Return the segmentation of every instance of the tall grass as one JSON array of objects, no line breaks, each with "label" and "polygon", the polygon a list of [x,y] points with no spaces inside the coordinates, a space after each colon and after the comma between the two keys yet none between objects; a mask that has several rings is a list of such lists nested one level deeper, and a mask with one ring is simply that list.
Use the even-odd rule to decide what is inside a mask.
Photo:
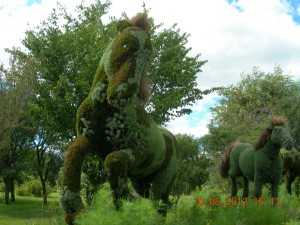
[{"label": "tall grass", "polygon": [[[279,196],[281,201],[279,206],[274,205],[269,197],[267,188],[263,189],[263,205],[259,201],[249,198],[247,205],[240,201],[226,205],[226,201],[229,196],[222,190],[208,186],[194,192],[190,195],[184,195],[180,197],[177,205],[173,205],[168,212],[166,219],[157,213],[151,201],[147,199],[136,200],[132,202],[124,201],[122,211],[118,212],[113,205],[112,200],[111,192],[107,186],[98,191],[96,195],[91,208],[86,207],[77,219],[78,225],[160,225],[164,224],[173,225],[272,225],[296,225],[300,224],[300,199],[293,194],[292,196],[288,195],[283,184],[280,188]],[[43,206],[41,198],[33,197],[23,197],[17,196],[16,202],[9,205],[0,204],[0,225],[60,225],[65,224],[63,220],[63,212],[59,204],[58,193],[54,193],[49,196],[49,205]],[[0,201],[4,198],[3,193],[0,193]],[[240,190],[239,195],[242,195]]]},{"label": "tall grass", "polygon": [[[95,198],[94,203],[91,208],[82,213],[77,222],[82,225],[127,225],[143,224],[150,225],[168,224],[173,225],[228,225],[293,225],[300,224],[300,200],[294,195],[290,196],[286,194],[282,185],[280,189],[280,203],[277,207],[275,202],[269,197],[267,187],[263,191],[262,201],[249,198],[247,204],[242,201],[230,202],[227,194],[222,194],[221,190],[216,189],[204,188],[201,191],[197,190],[191,195],[185,196],[181,196],[176,207],[174,206],[170,209],[166,218],[162,218],[155,210],[151,201],[144,199],[131,202],[124,202],[124,206],[121,212],[116,211],[112,203],[111,192],[107,189],[103,189],[98,192]],[[201,198],[201,204],[197,201]]]}]

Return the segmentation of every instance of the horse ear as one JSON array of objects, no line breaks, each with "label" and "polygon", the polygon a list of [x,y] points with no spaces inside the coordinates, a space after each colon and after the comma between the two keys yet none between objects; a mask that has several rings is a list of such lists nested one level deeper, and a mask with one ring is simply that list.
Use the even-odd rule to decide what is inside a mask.
[{"label": "horse ear", "polygon": [[120,33],[121,32],[126,28],[132,26],[129,21],[125,20],[121,20],[117,22],[117,29]]}]

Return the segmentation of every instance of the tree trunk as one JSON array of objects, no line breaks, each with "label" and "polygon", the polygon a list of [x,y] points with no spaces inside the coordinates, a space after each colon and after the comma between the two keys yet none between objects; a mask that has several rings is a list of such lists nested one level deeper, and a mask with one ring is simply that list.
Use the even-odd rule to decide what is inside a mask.
[{"label": "tree trunk", "polygon": [[42,187],[43,202],[44,205],[47,204],[47,194],[46,185],[46,181],[43,179],[41,179]]},{"label": "tree trunk", "polygon": [[10,185],[9,178],[5,177],[5,178],[3,177],[4,184],[5,188],[4,186],[5,192],[5,197],[4,202],[7,206],[9,203],[9,199]]},{"label": "tree trunk", "polygon": [[15,202],[15,194],[14,183],[14,179],[12,178],[10,178],[10,188],[11,198],[11,202]]}]

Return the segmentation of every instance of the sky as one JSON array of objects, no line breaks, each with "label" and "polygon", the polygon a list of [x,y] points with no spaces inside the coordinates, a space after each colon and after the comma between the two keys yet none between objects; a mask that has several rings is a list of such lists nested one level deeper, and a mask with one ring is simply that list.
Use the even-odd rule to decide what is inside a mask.
[{"label": "sky", "polygon": [[[164,23],[163,28],[170,28],[175,22],[182,32],[191,34],[187,47],[191,47],[191,56],[201,53],[200,60],[208,60],[197,77],[198,87],[203,90],[219,86],[226,86],[239,82],[241,73],[251,73],[253,66],[259,67],[263,72],[272,72],[275,65],[279,65],[286,74],[292,75],[295,80],[300,80],[300,0],[179,0],[175,1],[167,0],[111,0],[112,4],[108,13],[101,19],[108,22],[110,16],[120,17],[123,11],[130,17],[143,10],[141,3],[145,2],[147,8],[150,8],[149,15],[154,18],[155,23]],[[0,61],[6,65],[8,60],[3,48],[22,47],[21,40],[24,36],[25,31],[36,26],[49,15],[52,9],[56,7],[57,0],[0,0],[0,25],[1,29],[0,42]],[[210,108],[217,105],[219,96],[212,94],[193,104],[193,114],[172,120],[167,126],[173,133],[187,133],[199,137],[208,133],[207,125],[211,117]],[[69,12],[73,11],[75,6],[80,4],[81,0],[60,0],[59,2],[67,7]],[[93,0],[83,0],[84,4],[89,5]]]}]

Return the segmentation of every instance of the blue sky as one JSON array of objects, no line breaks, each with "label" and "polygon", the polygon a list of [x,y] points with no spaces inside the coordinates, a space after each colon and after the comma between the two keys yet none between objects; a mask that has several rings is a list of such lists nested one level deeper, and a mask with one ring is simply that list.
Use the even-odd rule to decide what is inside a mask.
[{"label": "blue sky", "polygon": [[29,0],[24,4],[27,6],[32,6],[34,4],[39,4],[43,1],[41,0]]},{"label": "blue sky", "polygon": [[[112,4],[107,15],[102,18],[104,22],[108,22],[110,16],[120,17],[124,11],[130,18],[142,10],[142,2],[145,2],[147,8],[151,8],[149,14],[154,18],[156,23],[164,23],[164,27],[169,28],[176,22],[181,31],[191,34],[187,46],[192,48],[191,55],[201,54],[200,60],[208,60],[197,77],[198,87],[203,90],[218,86],[225,86],[237,83],[242,72],[250,73],[255,65],[265,72],[272,72],[275,65],[280,65],[285,72],[291,74],[295,80],[300,80],[300,0],[196,0],[176,1],[163,0],[159,1],[147,0],[111,0]],[[0,61],[5,64],[9,62],[3,48],[22,47],[21,41],[26,30],[38,25],[41,20],[45,19],[56,5],[57,0],[0,0],[0,25],[2,32],[0,38]],[[212,94],[195,103],[192,115],[184,116],[173,121],[166,126],[175,133],[189,133],[197,136],[201,136],[208,132],[206,125],[211,117],[209,108],[218,104],[218,96]],[[59,2],[67,7],[70,12],[75,12],[74,7],[79,4],[82,0],[60,0]],[[94,0],[84,0],[84,4],[88,5]]]},{"label": "blue sky", "polygon": [[[288,5],[289,9],[289,11],[288,13],[296,23],[300,24],[300,1],[298,0],[281,0],[280,2],[283,4]],[[244,10],[244,8],[239,5],[239,0],[227,0],[227,2],[238,10],[238,11],[243,12]]]},{"label": "blue sky", "polygon": [[287,0],[288,4],[290,4],[290,10],[289,14],[291,15],[293,19],[296,23],[300,24],[300,4],[299,0]]}]

